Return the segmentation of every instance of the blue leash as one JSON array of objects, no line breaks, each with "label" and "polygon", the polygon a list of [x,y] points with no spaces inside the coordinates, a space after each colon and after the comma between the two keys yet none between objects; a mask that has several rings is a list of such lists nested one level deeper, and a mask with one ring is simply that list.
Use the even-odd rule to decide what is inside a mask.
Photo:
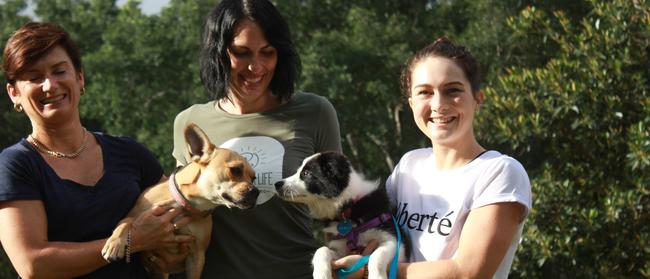
[{"label": "blue leash", "polygon": [[[396,279],[397,268],[401,239],[401,234],[398,225],[393,216],[391,216],[394,224],[397,236],[397,247],[395,255],[391,263],[389,274],[388,278],[392,279]],[[354,265],[347,269],[343,268],[337,270],[337,275],[339,279],[346,279],[348,275],[357,271],[369,262],[369,256],[362,256]]]},{"label": "blue leash", "polygon": [[346,279],[348,275],[354,273],[368,263],[369,259],[369,256],[362,256],[354,265],[347,269],[343,268],[337,270],[337,275],[339,279]]},{"label": "blue leash", "polygon": [[397,246],[395,255],[392,261],[389,273],[389,278],[392,279],[396,279],[398,266],[398,260],[400,247],[401,239],[401,235],[399,227],[393,216],[392,220],[394,224],[397,237]]}]

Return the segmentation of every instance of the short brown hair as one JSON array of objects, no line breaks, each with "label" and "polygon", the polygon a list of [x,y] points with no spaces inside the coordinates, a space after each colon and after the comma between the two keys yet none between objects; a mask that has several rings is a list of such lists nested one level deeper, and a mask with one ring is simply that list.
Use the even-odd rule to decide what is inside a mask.
[{"label": "short brown hair", "polygon": [[423,48],[417,52],[407,61],[406,65],[401,74],[400,79],[400,83],[403,95],[407,98],[410,97],[411,77],[414,66],[421,61],[429,57],[441,57],[450,59],[458,66],[461,68],[470,83],[471,89],[473,94],[479,91],[480,89],[481,78],[478,63],[465,46],[459,44],[455,44],[446,37],[440,37],[437,40]]},{"label": "short brown hair", "polygon": [[17,77],[29,66],[58,46],[62,47],[70,58],[77,72],[82,70],[81,60],[79,48],[66,31],[58,25],[53,23],[49,23],[29,22],[24,25],[14,32],[7,42],[4,49],[2,68],[8,83],[14,84]]}]

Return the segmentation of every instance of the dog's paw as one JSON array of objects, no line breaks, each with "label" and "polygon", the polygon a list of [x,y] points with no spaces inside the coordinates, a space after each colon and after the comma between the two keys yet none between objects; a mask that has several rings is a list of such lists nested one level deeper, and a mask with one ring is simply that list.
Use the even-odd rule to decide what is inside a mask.
[{"label": "dog's paw", "polygon": [[313,278],[316,279],[329,279],[333,278],[331,272],[331,270],[314,270],[313,274]]},{"label": "dog's paw", "polygon": [[368,277],[370,279],[387,279],[387,275],[385,274],[381,274],[375,273],[377,274],[370,274],[369,272]]},{"label": "dog's paw", "polygon": [[368,278],[371,279],[387,279],[388,277],[387,272],[388,274],[388,270],[382,268],[376,264],[373,264],[369,263],[367,267],[368,269]]},{"label": "dog's paw", "polygon": [[106,242],[102,250],[102,256],[106,261],[111,262],[119,260],[125,257],[126,249],[126,241],[120,238],[110,237]]}]

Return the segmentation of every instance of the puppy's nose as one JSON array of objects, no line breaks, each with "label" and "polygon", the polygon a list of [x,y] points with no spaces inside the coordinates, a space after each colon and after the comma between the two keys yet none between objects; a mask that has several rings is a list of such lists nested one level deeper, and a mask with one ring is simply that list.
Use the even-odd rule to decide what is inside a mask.
[{"label": "puppy's nose", "polygon": [[276,189],[276,190],[280,190],[283,186],[284,185],[284,181],[283,180],[276,182],[274,185]]}]

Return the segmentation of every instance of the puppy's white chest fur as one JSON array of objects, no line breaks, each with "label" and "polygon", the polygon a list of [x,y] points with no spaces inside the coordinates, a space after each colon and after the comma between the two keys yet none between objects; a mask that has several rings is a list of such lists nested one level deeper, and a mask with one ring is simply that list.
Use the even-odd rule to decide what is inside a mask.
[{"label": "puppy's white chest fur", "polygon": [[[367,180],[353,169],[349,161],[344,155],[334,152],[326,152],[316,154],[305,159],[301,166],[295,174],[275,184],[279,196],[285,200],[305,204],[309,207],[311,216],[316,219],[330,221],[330,225],[324,228],[324,233],[332,235],[340,235],[337,226],[342,219],[356,226],[362,226],[361,230],[354,228],[344,236],[328,241],[326,245],[317,250],[312,260],[314,270],[313,274],[314,278],[332,279],[331,262],[349,254],[354,249],[365,246],[372,240],[377,241],[378,246],[370,256],[368,264],[369,278],[387,278],[387,267],[393,259],[397,249],[397,240],[395,236],[394,227],[389,218],[380,218],[380,222],[365,223],[387,215],[389,211],[388,200],[385,190],[379,188],[379,182]],[[399,253],[403,255],[404,248]],[[353,242],[350,246],[348,241]]]}]

